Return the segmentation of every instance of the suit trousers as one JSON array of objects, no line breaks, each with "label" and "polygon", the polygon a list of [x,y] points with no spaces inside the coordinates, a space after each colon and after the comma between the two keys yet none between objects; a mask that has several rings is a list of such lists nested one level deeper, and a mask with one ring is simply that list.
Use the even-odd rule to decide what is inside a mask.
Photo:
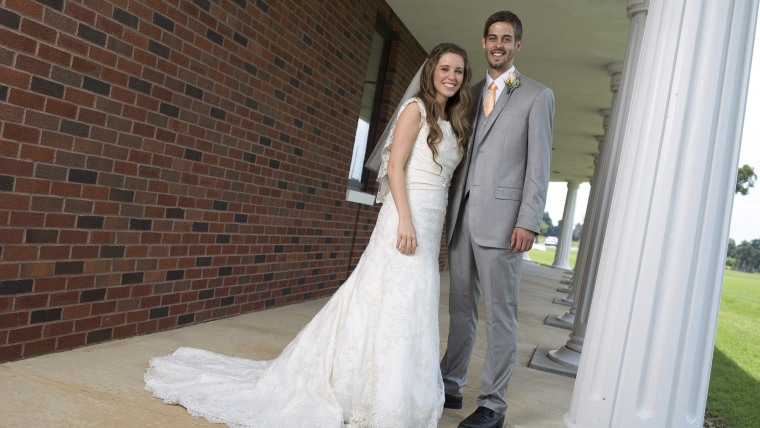
[{"label": "suit trousers", "polygon": [[471,240],[468,211],[473,208],[465,199],[449,249],[450,283],[449,308],[450,320],[447,349],[441,362],[441,370],[446,394],[461,397],[467,381],[467,371],[477,332],[479,299],[483,294],[486,322],[487,347],[481,381],[481,391],[477,401],[478,405],[489,408],[500,413],[506,413],[506,390],[513,371],[516,359],[517,307],[522,255],[513,253],[510,249],[483,247]]}]

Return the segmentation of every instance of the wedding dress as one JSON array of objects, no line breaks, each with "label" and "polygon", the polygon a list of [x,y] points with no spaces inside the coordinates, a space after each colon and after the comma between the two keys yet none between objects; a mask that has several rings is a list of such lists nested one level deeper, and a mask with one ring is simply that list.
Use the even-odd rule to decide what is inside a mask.
[{"label": "wedding dress", "polygon": [[295,427],[364,427],[413,428],[436,427],[442,411],[444,396],[439,364],[439,340],[438,317],[440,279],[438,259],[450,178],[461,158],[450,123],[439,120],[443,136],[435,163],[426,140],[429,131],[422,102],[413,98],[404,103],[417,102],[422,114],[421,129],[413,146],[405,169],[409,204],[419,246],[413,256],[402,255],[396,248],[398,216],[387,181],[387,163],[392,135],[387,140],[379,173],[381,184],[377,199],[383,203],[370,241],[355,270],[326,304],[275,360],[256,361],[226,356],[198,349],[180,348],[169,356],[153,358],[145,375],[146,389],[166,402],[184,406],[191,414],[234,427],[276,428]]}]

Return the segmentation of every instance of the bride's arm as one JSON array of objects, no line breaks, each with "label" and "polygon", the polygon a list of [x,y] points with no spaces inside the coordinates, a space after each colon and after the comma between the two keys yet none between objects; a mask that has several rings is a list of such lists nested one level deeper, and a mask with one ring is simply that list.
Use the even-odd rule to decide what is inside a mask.
[{"label": "bride's arm", "polygon": [[412,220],[407,197],[405,178],[405,166],[411,152],[412,147],[421,128],[421,114],[417,102],[412,102],[400,114],[396,124],[387,170],[391,192],[399,217],[396,247],[402,254],[411,255],[415,253],[417,245],[416,234]]}]

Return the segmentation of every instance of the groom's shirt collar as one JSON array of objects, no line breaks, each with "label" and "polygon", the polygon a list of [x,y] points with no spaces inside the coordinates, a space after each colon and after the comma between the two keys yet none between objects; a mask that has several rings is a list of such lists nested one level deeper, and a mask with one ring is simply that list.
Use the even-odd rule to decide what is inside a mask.
[{"label": "groom's shirt collar", "polygon": [[513,66],[495,79],[491,78],[490,74],[486,73],[486,77],[484,87],[483,86],[482,99],[484,100],[491,82],[496,82],[497,86],[496,99],[498,102],[499,97],[506,86],[506,78],[510,72],[517,72],[514,64]]}]

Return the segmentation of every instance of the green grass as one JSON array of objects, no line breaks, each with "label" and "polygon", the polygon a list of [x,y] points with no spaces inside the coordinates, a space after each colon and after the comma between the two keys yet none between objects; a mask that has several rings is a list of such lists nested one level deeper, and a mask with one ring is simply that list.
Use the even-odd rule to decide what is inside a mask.
[{"label": "green grass", "polygon": [[[556,247],[546,247],[546,251],[542,251],[534,249],[530,250],[529,255],[531,260],[538,263],[542,265],[552,266],[556,252]],[[569,264],[572,270],[574,268],[578,252],[577,250],[578,246],[577,242],[573,242],[570,248],[574,248],[570,253]],[[543,239],[540,240],[543,242]]]},{"label": "green grass", "polygon": [[706,409],[707,419],[729,427],[760,427],[760,409],[757,399],[760,394],[760,274],[751,274],[733,271],[725,271],[714,354]]}]

